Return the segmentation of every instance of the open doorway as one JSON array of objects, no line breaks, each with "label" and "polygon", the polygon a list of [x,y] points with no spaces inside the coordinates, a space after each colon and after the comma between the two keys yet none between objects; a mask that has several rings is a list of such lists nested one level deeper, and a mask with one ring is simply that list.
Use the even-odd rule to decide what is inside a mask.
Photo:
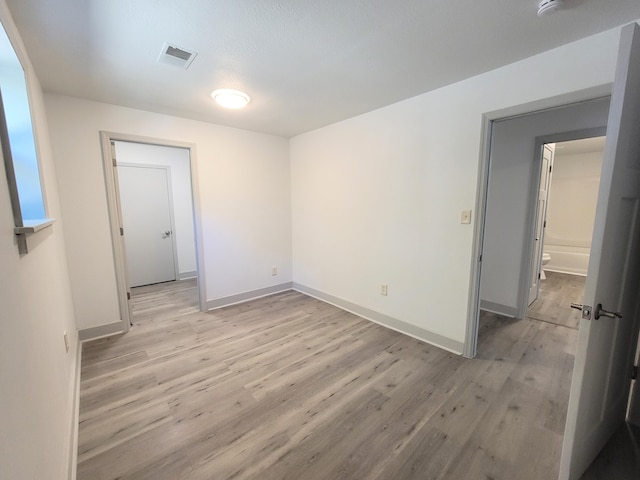
[{"label": "open doorway", "polygon": [[570,308],[571,303],[580,304],[583,298],[585,279],[587,274],[600,178],[604,154],[605,136],[548,144],[544,145],[541,174],[536,216],[535,247],[532,257],[533,271],[527,315],[530,319],[547,322],[572,329],[578,329],[581,312]]},{"label": "open doorway", "polygon": [[478,340],[478,324],[480,310],[510,318],[526,318],[528,306],[531,302],[530,288],[533,278],[538,276],[537,262],[532,261],[536,243],[536,223],[544,145],[605,135],[610,99],[606,97],[523,115],[493,120],[490,124],[490,151],[486,159],[484,198],[484,212],[479,215],[479,233],[478,248],[481,254],[481,261],[477,281],[478,302],[470,317],[470,338],[465,353],[468,357],[476,354],[474,342]]},{"label": "open doorway", "polygon": [[192,145],[105,132],[101,132],[108,201],[121,315],[123,331],[127,332],[132,324],[132,295],[156,289],[160,292],[183,290],[193,292],[194,297],[193,306],[203,311],[205,302],[203,274],[197,186],[195,171],[194,150]]}]

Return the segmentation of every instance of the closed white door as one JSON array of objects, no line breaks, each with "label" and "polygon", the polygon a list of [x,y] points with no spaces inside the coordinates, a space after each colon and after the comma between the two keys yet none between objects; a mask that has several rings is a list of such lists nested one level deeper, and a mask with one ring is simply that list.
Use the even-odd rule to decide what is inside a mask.
[{"label": "closed white door", "polygon": [[546,225],[546,216],[550,185],[554,151],[550,145],[543,145],[542,158],[542,165],[537,203],[535,234],[531,268],[531,278],[528,303],[529,305],[538,298],[540,284],[543,249],[544,232]]},{"label": "closed white door", "polygon": [[[580,477],[625,418],[638,328],[640,276],[640,133],[640,27],[635,23],[624,28],[622,32],[607,129],[605,153],[599,190],[588,275],[586,280],[583,306],[567,417],[560,470],[560,480],[572,480]],[[598,315],[599,308],[606,309]]]},{"label": "closed white door", "polygon": [[128,272],[130,282],[132,287],[176,280],[176,272],[174,248],[169,177],[168,169],[163,167],[119,165],[117,167]]}]

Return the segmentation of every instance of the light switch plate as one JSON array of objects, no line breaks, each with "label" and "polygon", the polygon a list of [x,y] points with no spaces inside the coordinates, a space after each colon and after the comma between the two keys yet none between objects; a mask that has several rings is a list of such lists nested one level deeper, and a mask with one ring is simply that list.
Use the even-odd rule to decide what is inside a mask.
[{"label": "light switch plate", "polygon": [[471,224],[471,210],[464,210],[461,212],[461,216],[460,223],[463,224]]}]

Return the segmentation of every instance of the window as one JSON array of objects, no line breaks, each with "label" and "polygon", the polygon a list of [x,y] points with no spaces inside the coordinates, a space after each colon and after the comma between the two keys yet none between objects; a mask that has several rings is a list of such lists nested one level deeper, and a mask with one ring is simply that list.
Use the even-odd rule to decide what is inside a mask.
[{"label": "window", "polygon": [[52,223],[46,216],[44,201],[41,184],[39,167],[34,136],[25,74],[21,64],[4,28],[0,32],[0,140],[11,199],[16,233],[19,237],[18,243],[21,253],[27,253],[26,234],[32,233]]}]

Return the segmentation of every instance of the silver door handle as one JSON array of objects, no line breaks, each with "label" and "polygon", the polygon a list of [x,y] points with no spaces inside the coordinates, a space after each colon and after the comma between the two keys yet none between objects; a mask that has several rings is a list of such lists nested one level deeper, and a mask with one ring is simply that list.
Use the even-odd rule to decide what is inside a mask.
[{"label": "silver door handle", "polygon": [[602,308],[602,304],[597,304],[597,305],[594,310],[594,319],[598,319],[602,316],[604,316],[610,318],[622,318],[622,313],[620,312],[614,312],[608,311]]},{"label": "silver door handle", "polygon": [[168,230],[166,231],[162,234],[162,238],[166,238],[170,236],[171,236],[172,232],[173,231]]}]

